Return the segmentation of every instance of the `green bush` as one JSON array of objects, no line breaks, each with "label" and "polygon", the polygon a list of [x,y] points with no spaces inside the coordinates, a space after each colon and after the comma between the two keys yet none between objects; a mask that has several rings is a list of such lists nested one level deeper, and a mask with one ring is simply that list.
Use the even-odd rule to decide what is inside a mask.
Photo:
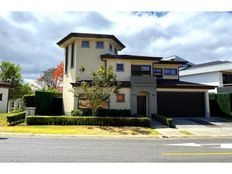
[{"label": "green bush", "polygon": [[209,94],[210,110],[210,114],[213,116],[222,116],[226,117],[231,116],[231,94],[229,93],[221,93],[217,94]]},{"label": "green bush", "polygon": [[13,125],[19,124],[25,121],[25,112],[21,112],[17,113],[11,113],[13,114],[6,117],[8,124],[12,126]]},{"label": "green bush", "polygon": [[[131,111],[127,109],[99,109],[97,112],[96,116],[102,116],[106,117],[104,116],[120,117],[131,117]],[[91,109],[77,109],[79,110],[83,111],[82,112],[81,116],[89,116],[93,115],[91,113]],[[74,109],[73,111],[75,111]]]},{"label": "green bush", "polygon": [[76,110],[72,110],[71,113],[72,116],[82,116],[83,115],[83,111],[79,109],[74,109]]},{"label": "green bush", "polygon": [[25,95],[23,98],[23,100],[25,104],[26,107],[35,107],[35,95]]},{"label": "green bush", "polygon": [[[62,101],[61,101],[58,99],[54,99],[57,98],[61,98],[63,94],[54,92],[40,91],[36,91],[35,94],[36,113],[36,115],[62,115],[62,111],[63,105]],[[59,100],[59,101],[53,101],[55,100]]]},{"label": "green bush", "polygon": [[161,115],[157,115],[153,114],[152,117],[153,119],[160,122],[165,125],[170,127],[171,128],[175,128],[175,127],[172,122],[173,122],[172,118],[169,118],[165,116]]},{"label": "green bush", "polygon": [[150,119],[146,117],[141,118],[131,117],[92,117],[86,116],[88,117],[63,116],[28,116],[26,120],[28,125],[91,125],[110,126],[132,126],[149,127],[150,121]]},{"label": "green bush", "polygon": [[17,113],[25,111],[22,109],[18,109],[10,111],[10,113]]}]

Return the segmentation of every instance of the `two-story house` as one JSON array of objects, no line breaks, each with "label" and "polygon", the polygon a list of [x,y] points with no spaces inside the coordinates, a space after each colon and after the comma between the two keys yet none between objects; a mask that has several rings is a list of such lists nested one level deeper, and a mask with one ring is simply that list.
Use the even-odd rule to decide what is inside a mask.
[{"label": "two-story house", "polygon": [[87,107],[88,102],[81,98],[74,97],[74,96],[70,89],[77,89],[81,80],[91,80],[89,75],[87,73],[83,74],[78,71],[83,65],[87,72],[96,71],[100,65],[108,66],[112,66],[117,76],[117,80],[123,84],[118,94],[111,94],[109,102],[102,105],[104,107],[114,109],[130,109],[133,114],[150,116],[153,114],[164,114],[171,117],[178,116],[210,116],[209,111],[208,90],[215,87],[200,84],[181,81],[179,79],[179,67],[187,62],[183,61],[162,60],[162,57],[155,57],[132,55],[120,55],[117,53],[126,47],[113,35],[79,33],[70,33],[56,44],[65,49],[65,61],[63,91],[64,110],[67,115],[74,109]]}]

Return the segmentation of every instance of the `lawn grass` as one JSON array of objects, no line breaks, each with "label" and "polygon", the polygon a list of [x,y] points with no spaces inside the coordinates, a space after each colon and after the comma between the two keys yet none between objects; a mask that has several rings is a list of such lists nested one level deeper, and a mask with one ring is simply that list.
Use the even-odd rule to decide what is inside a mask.
[{"label": "lawn grass", "polygon": [[53,126],[55,125],[49,126],[29,126],[25,125],[21,124],[23,125],[13,126],[0,126],[0,132],[11,133],[21,133],[42,134],[52,134],[73,135],[97,135],[101,136],[101,135],[105,136],[109,135],[144,135],[153,136],[160,135],[159,132],[155,131],[155,130],[150,128],[136,127],[122,127],[102,126]]},{"label": "lawn grass", "polygon": [[12,113],[4,113],[0,113],[0,126],[3,125],[7,125],[7,121],[6,117],[11,115],[10,114],[12,115]]}]

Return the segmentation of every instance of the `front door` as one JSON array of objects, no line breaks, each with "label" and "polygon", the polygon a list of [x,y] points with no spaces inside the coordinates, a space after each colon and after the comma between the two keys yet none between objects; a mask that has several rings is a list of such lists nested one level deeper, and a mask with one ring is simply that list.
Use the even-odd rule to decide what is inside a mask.
[{"label": "front door", "polygon": [[146,96],[137,96],[137,114],[140,115],[146,116]]}]

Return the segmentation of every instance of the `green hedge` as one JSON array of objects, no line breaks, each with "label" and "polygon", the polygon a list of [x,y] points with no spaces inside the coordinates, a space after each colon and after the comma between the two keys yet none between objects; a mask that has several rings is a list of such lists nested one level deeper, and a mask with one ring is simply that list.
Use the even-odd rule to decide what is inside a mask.
[{"label": "green hedge", "polygon": [[23,100],[25,104],[26,107],[35,107],[35,95],[25,95],[23,98]]},{"label": "green hedge", "polygon": [[91,125],[110,126],[132,126],[149,127],[150,121],[150,119],[145,117],[144,118],[128,117],[122,117],[124,118],[118,117],[87,117],[81,116],[83,117],[65,116],[28,116],[26,120],[27,124],[30,125]]},{"label": "green hedge", "polygon": [[231,117],[232,116],[231,113],[231,102],[232,94],[228,93],[221,93],[217,94],[209,94],[210,108],[210,114],[213,116],[220,116],[229,117],[227,116]]},{"label": "green hedge", "polygon": [[60,93],[53,92],[41,91],[36,91],[35,94],[35,99],[36,111],[36,115],[60,115],[64,114],[62,112],[63,105],[62,98],[61,100],[62,94]]},{"label": "green hedge", "polygon": [[158,121],[167,126],[171,128],[175,128],[174,124],[173,126],[173,122],[172,118],[167,117],[162,115],[152,115],[152,118],[157,121]]},{"label": "green hedge", "polygon": [[[102,116],[106,117],[104,116],[120,117],[131,117],[131,111],[127,109],[99,109],[96,115],[98,116]],[[91,115],[91,110],[89,109],[75,109],[77,110],[73,110],[71,113],[72,116],[91,116],[92,114]]]},{"label": "green hedge", "polygon": [[13,125],[19,124],[25,121],[25,112],[21,112],[17,113],[11,113],[13,114],[6,117],[8,124],[12,126]]}]

